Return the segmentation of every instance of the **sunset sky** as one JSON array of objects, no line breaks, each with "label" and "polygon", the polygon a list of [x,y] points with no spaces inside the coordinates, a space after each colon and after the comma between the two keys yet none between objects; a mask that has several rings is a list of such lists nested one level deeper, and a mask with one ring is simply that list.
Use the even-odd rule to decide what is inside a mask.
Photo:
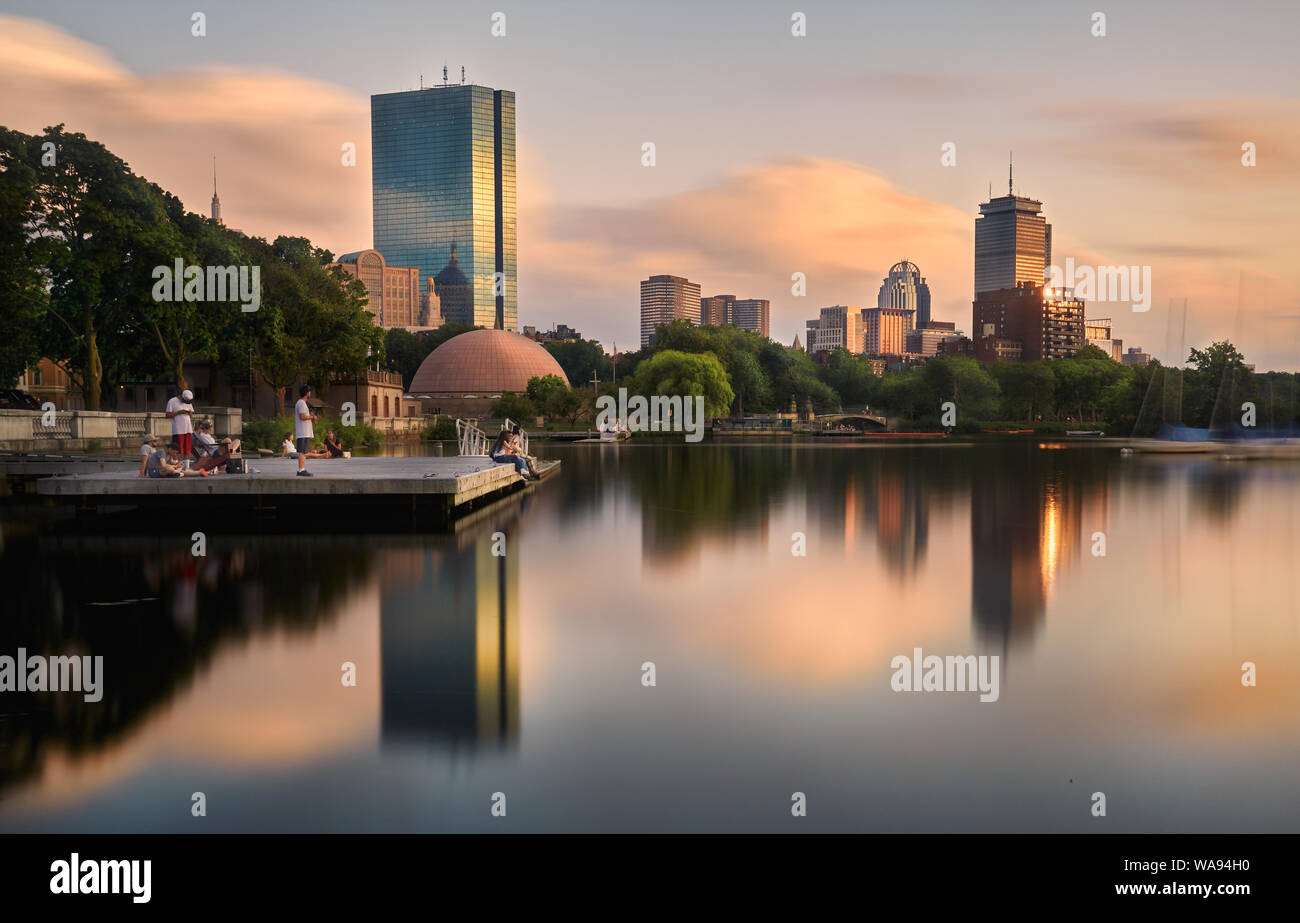
[{"label": "sunset sky", "polygon": [[[212,154],[217,154],[225,222],[254,235],[301,234],[337,253],[371,246],[369,95],[439,82],[444,62],[456,81],[464,64],[469,81],[516,91],[519,153],[519,319],[542,328],[565,322],[609,346],[638,344],[638,281],[652,273],[682,274],[714,293],[772,299],[772,336],[788,344],[823,305],[873,305],[882,275],[900,258],[915,261],[930,281],[935,316],[970,332],[974,220],[980,200],[1006,191],[1008,150],[1015,151],[1017,192],[1042,200],[1053,229],[1056,263],[1150,265],[1153,277],[1152,310],[1134,314],[1127,304],[1088,304],[1088,316],[1115,318],[1114,335],[1165,360],[1185,359],[1167,339],[1168,303],[1188,301],[1187,343],[1230,337],[1261,370],[1300,368],[1300,288],[1295,271],[1300,209],[1299,8],[1292,2],[1200,3],[658,3],[282,2],[206,0],[207,36],[191,36],[191,8],[157,0],[120,0],[111,4],[0,0],[0,124],[30,132],[59,122],[99,140],[196,211],[208,211]],[[792,11],[807,13],[807,37],[791,36]],[[340,146],[357,144],[357,167],[340,165]],[[1091,35],[1093,9],[1107,13],[1105,37]],[[957,166],[940,165],[942,143],[957,144]],[[807,275],[807,297],[792,297],[790,276]],[[506,37],[491,36],[491,15],[506,13]],[[641,166],[641,144],[657,146],[657,166]],[[1256,144],[1257,167],[1242,166],[1242,143]]]}]

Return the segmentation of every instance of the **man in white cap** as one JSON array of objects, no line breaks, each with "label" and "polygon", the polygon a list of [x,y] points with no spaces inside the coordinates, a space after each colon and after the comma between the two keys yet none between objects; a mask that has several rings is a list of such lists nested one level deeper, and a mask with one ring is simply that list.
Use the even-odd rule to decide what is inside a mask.
[{"label": "man in white cap", "polygon": [[185,389],[179,397],[173,396],[166,405],[166,415],[171,421],[173,440],[179,446],[180,456],[186,469],[190,468],[193,427],[192,419],[193,411],[192,401],[193,397],[192,391]]}]

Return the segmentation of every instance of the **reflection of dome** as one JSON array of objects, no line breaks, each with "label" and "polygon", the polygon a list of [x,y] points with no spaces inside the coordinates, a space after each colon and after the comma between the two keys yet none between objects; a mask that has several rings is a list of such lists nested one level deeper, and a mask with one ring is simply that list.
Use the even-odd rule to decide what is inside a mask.
[{"label": "reflection of dome", "polygon": [[486,395],[507,392],[523,393],[530,378],[555,374],[568,384],[567,378],[559,365],[546,349],[531,339],[507,330],[481,329],[467,332],[453,337],[434,350],[423,362],[414,376],[410,389],[412,393],[432,393]]},{"label": "reflection of dome", "polygon": [[446,286],[469,286],[469,280],[459,268],[455,243],[451,247],[450,256],[448,264],[434,276],[436,288],[440,291]]}]

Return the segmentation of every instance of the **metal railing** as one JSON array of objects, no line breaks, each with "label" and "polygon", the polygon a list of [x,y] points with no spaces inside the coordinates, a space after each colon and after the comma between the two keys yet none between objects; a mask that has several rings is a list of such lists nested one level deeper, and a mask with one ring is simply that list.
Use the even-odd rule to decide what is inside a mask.
[{"label": "metal railing", "polygon": [[456,423],[459,454],[463,456],[487,456],[491,443],[486,434],[481,431],[474,421],[457,418]]},{"label": "metal railing", "polygon": [[[475,421],[458,418],[456,424],[459,455],[488,456],[494,441],[478,427]],[[524,455],[530,455],[528,433],[520,427],[520,442]],[[506,431],[516,424],[507,418],[502,425],[502,431]]]}]

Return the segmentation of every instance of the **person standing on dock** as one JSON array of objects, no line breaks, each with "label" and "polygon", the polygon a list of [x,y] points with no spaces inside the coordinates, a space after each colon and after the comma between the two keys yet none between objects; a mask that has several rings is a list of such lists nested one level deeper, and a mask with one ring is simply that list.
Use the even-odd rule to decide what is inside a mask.
[{"label": "person standing on dock", "polygon": [[179,445],[183,467],[189,469],[191,455],[193,426],[192,420],[193,410],[192,402],[194,394],[186,388],[179,397],[173,396],[166,405],[166,415],[171,421],[173,441]]},{"label": "person standing on dock", "polygon": [[312,476],[305,468],[306,455],[311,451],[314,434],[313,422],[317,419],[317,415],[311,412],[307,399],[313,390],[310,385],[304,384],[300,389],[300,397],[295,407],[295,433],[299,467],[298,476]]}]

